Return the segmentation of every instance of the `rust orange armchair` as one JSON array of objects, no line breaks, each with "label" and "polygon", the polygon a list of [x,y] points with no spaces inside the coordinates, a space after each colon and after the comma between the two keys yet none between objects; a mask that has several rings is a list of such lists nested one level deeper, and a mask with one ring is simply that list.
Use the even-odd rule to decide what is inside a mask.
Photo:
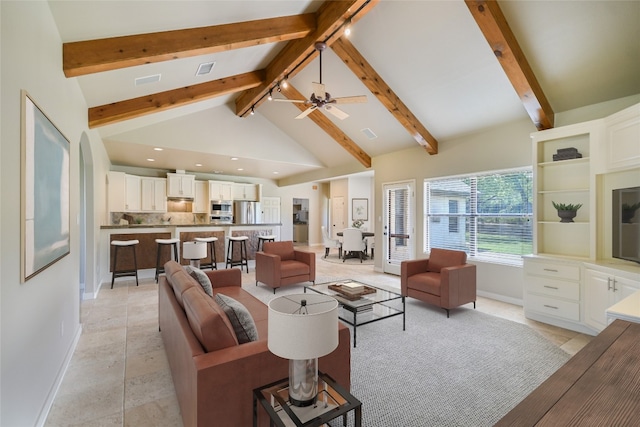
[{"label": "rust orange armchair", "polygon": [[449,309],[473,302],[475,309],[476,301],[476,265],[466,263],[466,253],[461,251],[433,248],[428,259],[402,261],[401,266],[401,295],[412,297],[445,309],[449,318]]},{"label": "rust orange armchair", "polygon": [[263,246],[263,251],[257,252],[255,257],[256,265],[256,286],[260,282],[270,287],[274,290],[280,287],[309,281],[315,283],[315,262],[316,258],[315,253],[299,250],[295,250],[292,241],[282,241],[278,242],[265,242]]}]

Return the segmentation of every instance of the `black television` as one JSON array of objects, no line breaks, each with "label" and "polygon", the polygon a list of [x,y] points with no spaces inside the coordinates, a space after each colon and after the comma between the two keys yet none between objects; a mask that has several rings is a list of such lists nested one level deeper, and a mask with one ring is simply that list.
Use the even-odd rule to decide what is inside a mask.
[{"label": "black television", "polygon": [[613,215],[612,220],[613,231],[612,236],[612,257],[630,261],[640,263],[640,187],[635,187],[615,189],[612,192]]}]

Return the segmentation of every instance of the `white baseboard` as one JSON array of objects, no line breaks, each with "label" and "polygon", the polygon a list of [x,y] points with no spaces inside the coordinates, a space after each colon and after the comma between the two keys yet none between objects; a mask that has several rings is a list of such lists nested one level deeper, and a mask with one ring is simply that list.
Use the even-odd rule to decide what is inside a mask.
[{"label": "white baseboard", "polygon": [[65,375],[77,346],[79,340],[82,333],[82,324],[80,324],[75,336],[69,349],[68,350],[62,365],[57,375],[54,383],[49,393],[36,423],[36,427],[42,427],[44,426],[50,411],[61,384]]},{"label": "white baseboard", "polygon": [[487,298],[499,301],[516,305],[523,306],[523,303],[522,299],[513,298],[498,294],[484,291],[477,291],[477,295]]}]

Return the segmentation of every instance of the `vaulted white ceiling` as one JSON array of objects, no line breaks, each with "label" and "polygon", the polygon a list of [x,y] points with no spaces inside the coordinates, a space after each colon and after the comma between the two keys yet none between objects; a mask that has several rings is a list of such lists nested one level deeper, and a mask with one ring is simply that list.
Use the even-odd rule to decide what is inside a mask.
[{"label": "vaulted white ceiling", "polygon": [[[460,0],[440,1],[382,0],[354,24],[349,40],[441,145],[458,136],[528,117],[526,110],[464,1]],[[295,120],[300,110],[290,103],[265,102],[257,107],[254,116],[236,117],[235,101],[237,93],[99,127],[107,151],[113,164],[212,173],[278,179],[324,168],[363,169],[362,165],[310,119]],[[498,3],[555,113],[640,93],[640,1],[525,1],[500,1]],[[48,1],[64,42],[69,42],[216,25],[315,12],[323,2],[303,0],[297,1],[58,1]],[[90,108],[266,68],[287,42],[281,42],[103,72],[76,77]],[[339,106],[351,116],[342,121],[328,114],[329,119],[371,157],[416,146],[417,142],[329,47],[322,55],[323,82],[333,97],[367,95],[368,103]],[[290,80],[294,87],[307,97],[312,93],[311,83],[319,79],[319,63],[317,58]],[[211,74],[195,76],[199,63],[216,61]],[[135,87],[135,78],[161,74],[158,82]],[[361,130],[369,129],[378,136],[371,140]],[[232,163],[231,155],[240,158]]]}]

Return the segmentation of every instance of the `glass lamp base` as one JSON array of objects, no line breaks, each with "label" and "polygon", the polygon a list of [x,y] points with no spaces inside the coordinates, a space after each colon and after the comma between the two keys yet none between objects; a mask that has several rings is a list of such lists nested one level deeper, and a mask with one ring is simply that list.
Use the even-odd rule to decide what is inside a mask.
[{"label": "glass lamp base", "polygon": [[304,360],[296,360],[290,359],[289,364],[289,400],[292,405],[302,407],[311,406],[316,402],[318,391],[317,358]]}]

